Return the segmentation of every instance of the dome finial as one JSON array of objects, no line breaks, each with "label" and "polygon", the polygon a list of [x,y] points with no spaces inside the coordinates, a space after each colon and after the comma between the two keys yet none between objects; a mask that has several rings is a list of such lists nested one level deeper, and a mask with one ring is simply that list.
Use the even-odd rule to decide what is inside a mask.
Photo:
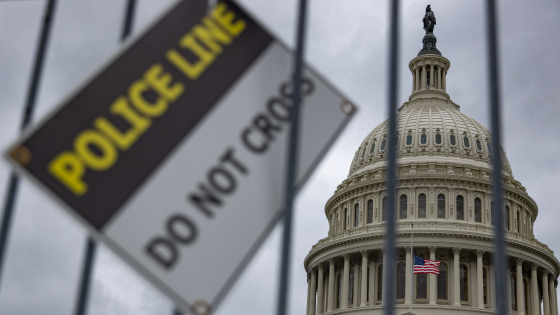
[{"label": "dome finial", "polygon": [[432,54],[441,55],[441,52],[436,48],[436,44],[437,40],[433,32],[434,28],[436,24],[436,20],[434,12],[431,9],[431,5],[426,6],[426,12],[424,17],[422,20],[424,29],[426,33],[422,41],[423,42],[423,46],[422,50],[418,54],[418,56],[426,54]]}]

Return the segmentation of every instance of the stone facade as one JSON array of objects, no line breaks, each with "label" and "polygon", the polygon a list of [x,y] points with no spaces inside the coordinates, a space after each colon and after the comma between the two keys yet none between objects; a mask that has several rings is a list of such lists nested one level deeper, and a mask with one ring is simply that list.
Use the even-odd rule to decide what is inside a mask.
[{"label": "stone facade", "polygon": [[[510,270],[508,277],[509,310],[513,314],[539,315],[542,302],[544,315],[558,315],[556,288],[560,271],[560,263],[549,248],[534,237],[533,226],[538,214],[538,206],[516,179],[503,149],[493,150],[489,131],[477,121],[462,113],[446,92],[446,75],[451,63],[445,57],[427,54],[414,58],[409,65],[412,75],[412,92],[409,100],[400,107],[397,119],[398,145],[398,176],[396,217],[397,253],[397,313],[406,313],[412,302],[414,314],[457,314],[494,313],[496,306],[494,291],[494,267],[492,261],[494,227],[492,221],[493,198],[491,184],[493,154],[500,153],[503,158],[502,174],[505,186],[506,238]],[[318,314],[383,314],[383,292],[382,269],[385,259],[383,253],[384,215],[384,199],[386,195],[386,153],[387,122],[383,122],[366,137],[359,147],[351,164],[348,178],[341,183],[325,206],[325,214],[329,224],[329,235],[315,244],[303,262],[309,282],[307,315]],[[414,254],[428,259],[441,261],[441,275],[412,276],[410,241],[412,224],[414,224]],[[414,283],[411,302],[410,279],[414,276]]]}]

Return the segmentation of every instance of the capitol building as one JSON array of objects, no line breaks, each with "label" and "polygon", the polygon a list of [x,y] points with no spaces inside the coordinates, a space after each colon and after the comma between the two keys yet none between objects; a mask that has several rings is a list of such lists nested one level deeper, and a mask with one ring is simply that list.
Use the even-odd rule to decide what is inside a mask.
[{"label": "capitol building", "polygon": [[[383,253],[386,210],[387,140],[388,120],[376,126],[365,138],[357,149],[347,177],[325,204],[324,213],[329,225],[328,235],[313,246],[303,262],[308,278],[307,315],[324,314],[383,314],[383,281],[394,281],[396,289],[396,314],[408,313],[411,302],[414,314],[490,314],[496,311],[495,282],[493,258],[493,200],[491,183],[493,155],[501,154],[503,161],[501,172],[504,181],[506,254],[509,265],[507,280],[508,309],[510,314],[527,315],[558,315],[557,287],[560,264],[549,247],[535,239],[533,227],[538,215],[538,206],[520,182],[515,179],[505,152],[492,146],[490,133],[486,127],[463,113],[446,92],[446,84],[451,62],[436,49],[436,37],[427,31],[421,52],[408,64],[412,75],[412,95],[397,111],[397,166],[398,170],[396,222],[396,279],[383,279],[383,269],[386,259]],[[411,224],[414,224],[414,254],[427,259],[440,261],[439,274],[411,274]]]}]

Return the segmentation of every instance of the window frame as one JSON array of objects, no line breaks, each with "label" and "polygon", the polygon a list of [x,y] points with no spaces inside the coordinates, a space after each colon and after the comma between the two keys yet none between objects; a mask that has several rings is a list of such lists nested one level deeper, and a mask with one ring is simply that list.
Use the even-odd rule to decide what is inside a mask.
[{"label": "window frame", "polygon": [[[427,198],[426,194],[422,193],[421,192],[418,196],[418,210],[417,212],[418,218],[427,218]],[[424,196],[423,205],[424,206],[423,208],[424,216],[420,216],[421,211],[421,207],[422,203],[420,199],[420,196]]]},{"label": "window frame", "polygon": [[[436,218],[441,219],[446,219],[447,215],[446,206],[446,196],[444,193],[440,193],[437,197],[437,209]],[[443,197],[443,207],[441,208],[440,207],[440,196]],[[443,212],[443,216],[440,216],[440,208]]]},{"label": "window frame", "polygon": [[[475,197],[474,202],[474,218],[475,222],[480,223],[482,223],[482,202],[480,198],[479,197]],[[478,215],[478,221],[477,218],[477,213]],[[478,200],[478,205],[477,203]]]},{"label": "window frame", "polygon": [[359,226],[359,212],[360,210],[359,203],[357,203],[355,204],[354,215],[354,228],[355,228]]},{"label": "window frame", "polygon": [[[465,202],[464,204],[465,199],[463,195],[459,194],[458,194],[455,199],[456,203],[456,220],[460,220],[465,221],[465,213],[464,208]],[[458,204],[459,198],[461,198],[461,210],[462,218],[459,218],[459,202]]]},{"label": "window frame", "polygon": [[373,223],[373,200],[371,199],[369,199],[368,204],[368,211],[367,224],[369,224]]}]

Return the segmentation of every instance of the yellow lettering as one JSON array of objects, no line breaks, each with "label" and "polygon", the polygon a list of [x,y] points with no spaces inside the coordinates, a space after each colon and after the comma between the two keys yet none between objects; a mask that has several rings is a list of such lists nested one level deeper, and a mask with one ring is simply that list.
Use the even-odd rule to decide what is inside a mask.
[{"label": "yellow lettering", "polygon": [[[74,140],[74,150],[90,169],[97,171],[103,171],[109,169],[116,163],[118,156],[118,152],[111,142],[95,130],[88,129],[83,131],[79,134],[78,134]],[[92,148],[97,148],[98,153],[92,151]]]},{"label": "yellow lettering", "polygon": [[232,40],[230,36],[219,27],[209,18],[204,18],[203,22],[205,26],[201,25],[197,25],[193,28],[193,32],[197,38],[209,48],[213,53],[218,54],[222,53],[222,47],[220,44],[226,45],[230,44]]},{"label": "yellow lettering", "polygon": [[168,103],[162,98],[158,97],[155,103],[150,103],[143,97],[143,93],[149,90],[149,87],[141,80],[137,80],[130,86],[128,94],[131,102],[137,110],[146,115],[152,117],[158,117],[162,115],[166,111],[168,107]]},{"label": "yellow lettering", "polygon": [[236,37],[246,28],[246,23],[244,20],[240,19],[234,22],[235,16],[233,12],[227,10],[226,4],[220,2],[215,8],[212,12],[212,17],[226,30],[232,35]]},{"label": "yellow lettering", "polygon": [[155,90],[163,97],[172,102],[176,100],[184,91],[184,86],[181,82],[177,82],[172,85],[169,84],[173,81],[173,77],[168,73],[163,71],[163,67],[160,63],[156,63],[147,71],[145,73],[144,77],[148,84]]},{"label": "yellow lettering", "polygon": [[125,97],[121,96],[111,105],[110,110],[112,114],[117,114],[125,119],[129,123],[133,126],[123,133],[108,120],[105,117],[101,116],[95,119],[93,124],[96,129],[104,133],[109,138],[114,141],[117,146],[123,151],[126,151],[151,124],[151,120],[141,116],[131,109]]},{"label": "yellow lettering", "polygon": [[78,196],[81,196],[87,192],[89,186],[82,179],[85,172],[85,168],[82,161],[72,152],[68,151],[64,151],[56,156],[48,165],[48,171],[63,184],[73,193]]}]

